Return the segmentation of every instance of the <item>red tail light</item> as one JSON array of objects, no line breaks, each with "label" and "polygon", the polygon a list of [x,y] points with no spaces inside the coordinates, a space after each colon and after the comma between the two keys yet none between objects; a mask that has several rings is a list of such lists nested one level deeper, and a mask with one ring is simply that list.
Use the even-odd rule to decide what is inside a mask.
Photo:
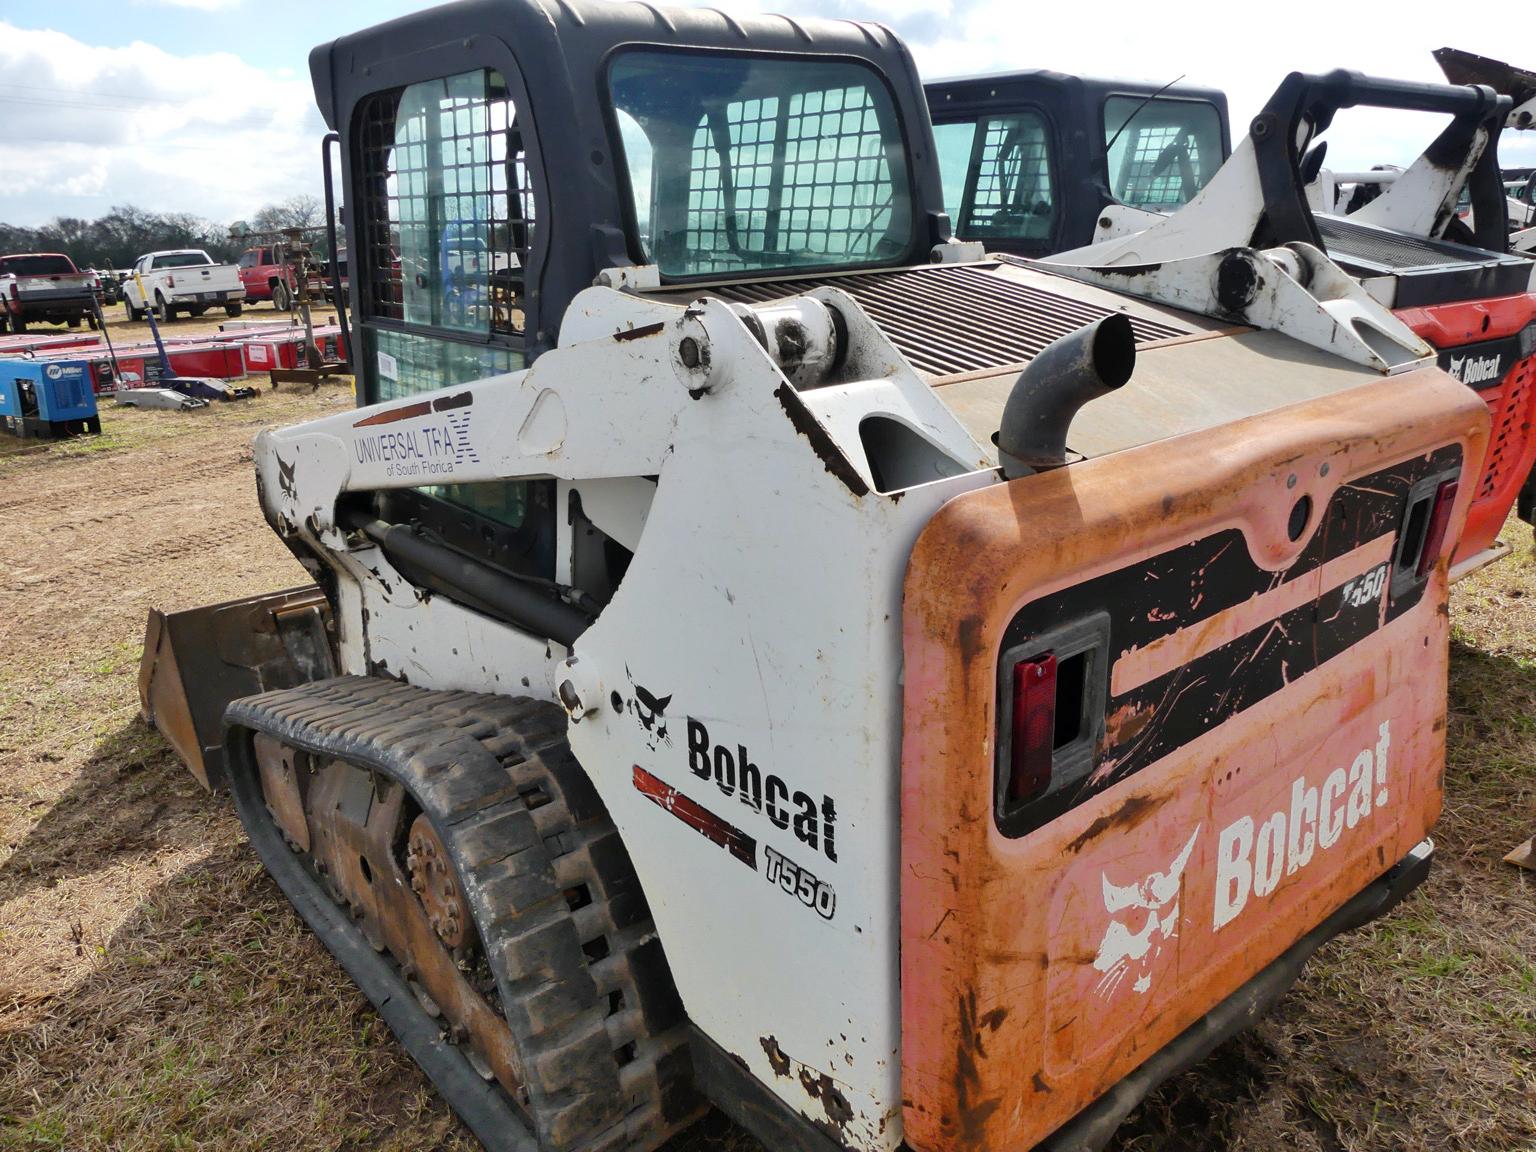
[{"label": "red tail light", "polygon": [[174,276],[167,276],[166,284],[168,288],[175,288],[175,283]]},{"label": "red tail light", "polygon": [[1437,489],[1416,571],[1419,578],[1426,576],[1440,553],[1457,493],[1459,483],[1455,480],[1448,480],[1439,485]]},{"label": "red tail light", "polygon": [[1034,659],[1018,662],[1012,670],[1012,713],[1008,799],[1014,802],[1027,801],[1045,792],[1051,783],[1058,662],[1054,653],[1046,653]]}]

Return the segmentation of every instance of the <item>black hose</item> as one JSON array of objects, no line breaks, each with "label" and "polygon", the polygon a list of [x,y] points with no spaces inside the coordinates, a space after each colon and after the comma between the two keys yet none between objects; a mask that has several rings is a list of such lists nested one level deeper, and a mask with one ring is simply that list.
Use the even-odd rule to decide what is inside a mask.
[{"label": "black hose", "polygon": [[380,547],[388,557],[431,578],[450,599],[457,590],[474,606],[526,632],[555,641],[568,648],[592,624],[592,617],[532,584],[440,543],[413,526],[390,524],[361,511],[349,518],[348,528],[361,532]]}]

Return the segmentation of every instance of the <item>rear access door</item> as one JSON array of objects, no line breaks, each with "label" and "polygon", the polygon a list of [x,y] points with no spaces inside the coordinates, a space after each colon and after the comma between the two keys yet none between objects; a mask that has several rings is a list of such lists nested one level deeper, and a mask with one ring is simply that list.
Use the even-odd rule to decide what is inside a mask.
[{"label": "rear access door", "polygon": [[1429,367],[1300,404],[970,493],[948,503],[926,528],[913,553],[906,582],[901,901],[905,1140],[921,1152],[1033,1147],[1167,1045],[1409,853],[1425,838],[1441,807],[1448,638],[1447,563],[1485,447],[1488,415],[1474,393]]}]

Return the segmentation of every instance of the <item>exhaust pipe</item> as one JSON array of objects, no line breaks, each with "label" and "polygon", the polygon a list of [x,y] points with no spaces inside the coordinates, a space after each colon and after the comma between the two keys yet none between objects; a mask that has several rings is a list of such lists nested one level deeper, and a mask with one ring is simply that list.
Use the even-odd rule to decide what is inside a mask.
[{"label": "exhaust pipe", "polygon": [[1004,476],[1009,480],[1066,464],[1066,434],[1076,413],[1087,402],[1117,389],[1130,380],[1136,360],[1135,339],[1131,321],[1117,312],[1052,342],[1023,369],[1009,394],[995,440]]}]

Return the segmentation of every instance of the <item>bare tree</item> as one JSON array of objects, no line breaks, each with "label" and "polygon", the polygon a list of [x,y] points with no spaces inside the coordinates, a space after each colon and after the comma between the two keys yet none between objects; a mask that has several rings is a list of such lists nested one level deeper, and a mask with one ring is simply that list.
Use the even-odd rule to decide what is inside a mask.
[{"label": "bare tree", "polygon": [[249,219],[250,232],[275,232],[285,228],[315,228],[325,225],[325,215],[323,202],[319,197],[309,194],[298,194],[279,203],[263,207]]},{"label": "bare tree", "polygon": [[188,213],[156,213],[130,205],[118,205],[96,220],[61,217],[35,228],[0,224],[0,253],[28,251],[56,251],[68,253],[80,267],[126,267],[145,252],[186,247],[204,249],[217,260],[231,260],[250,236],[252,243],[268,242],[256,237],[274,234],[286,228],[318,229],[325,225],[324,202],[315,195],[298,194],[278,203],[265,206],[248,219],[226,227]]},{"label": "bare tree", "polygon": [[143,253],[161,249],[187,247],[206,249],[215,259],[228,259],[233,253],[224,228],[187,213],[154,213],[129,205],[120,205],[94,221],[63,217],[37,227],[17,227],[0,224],[0,253],[27,251],[54,251],[68,253],[80,267],[126,267]]}]

